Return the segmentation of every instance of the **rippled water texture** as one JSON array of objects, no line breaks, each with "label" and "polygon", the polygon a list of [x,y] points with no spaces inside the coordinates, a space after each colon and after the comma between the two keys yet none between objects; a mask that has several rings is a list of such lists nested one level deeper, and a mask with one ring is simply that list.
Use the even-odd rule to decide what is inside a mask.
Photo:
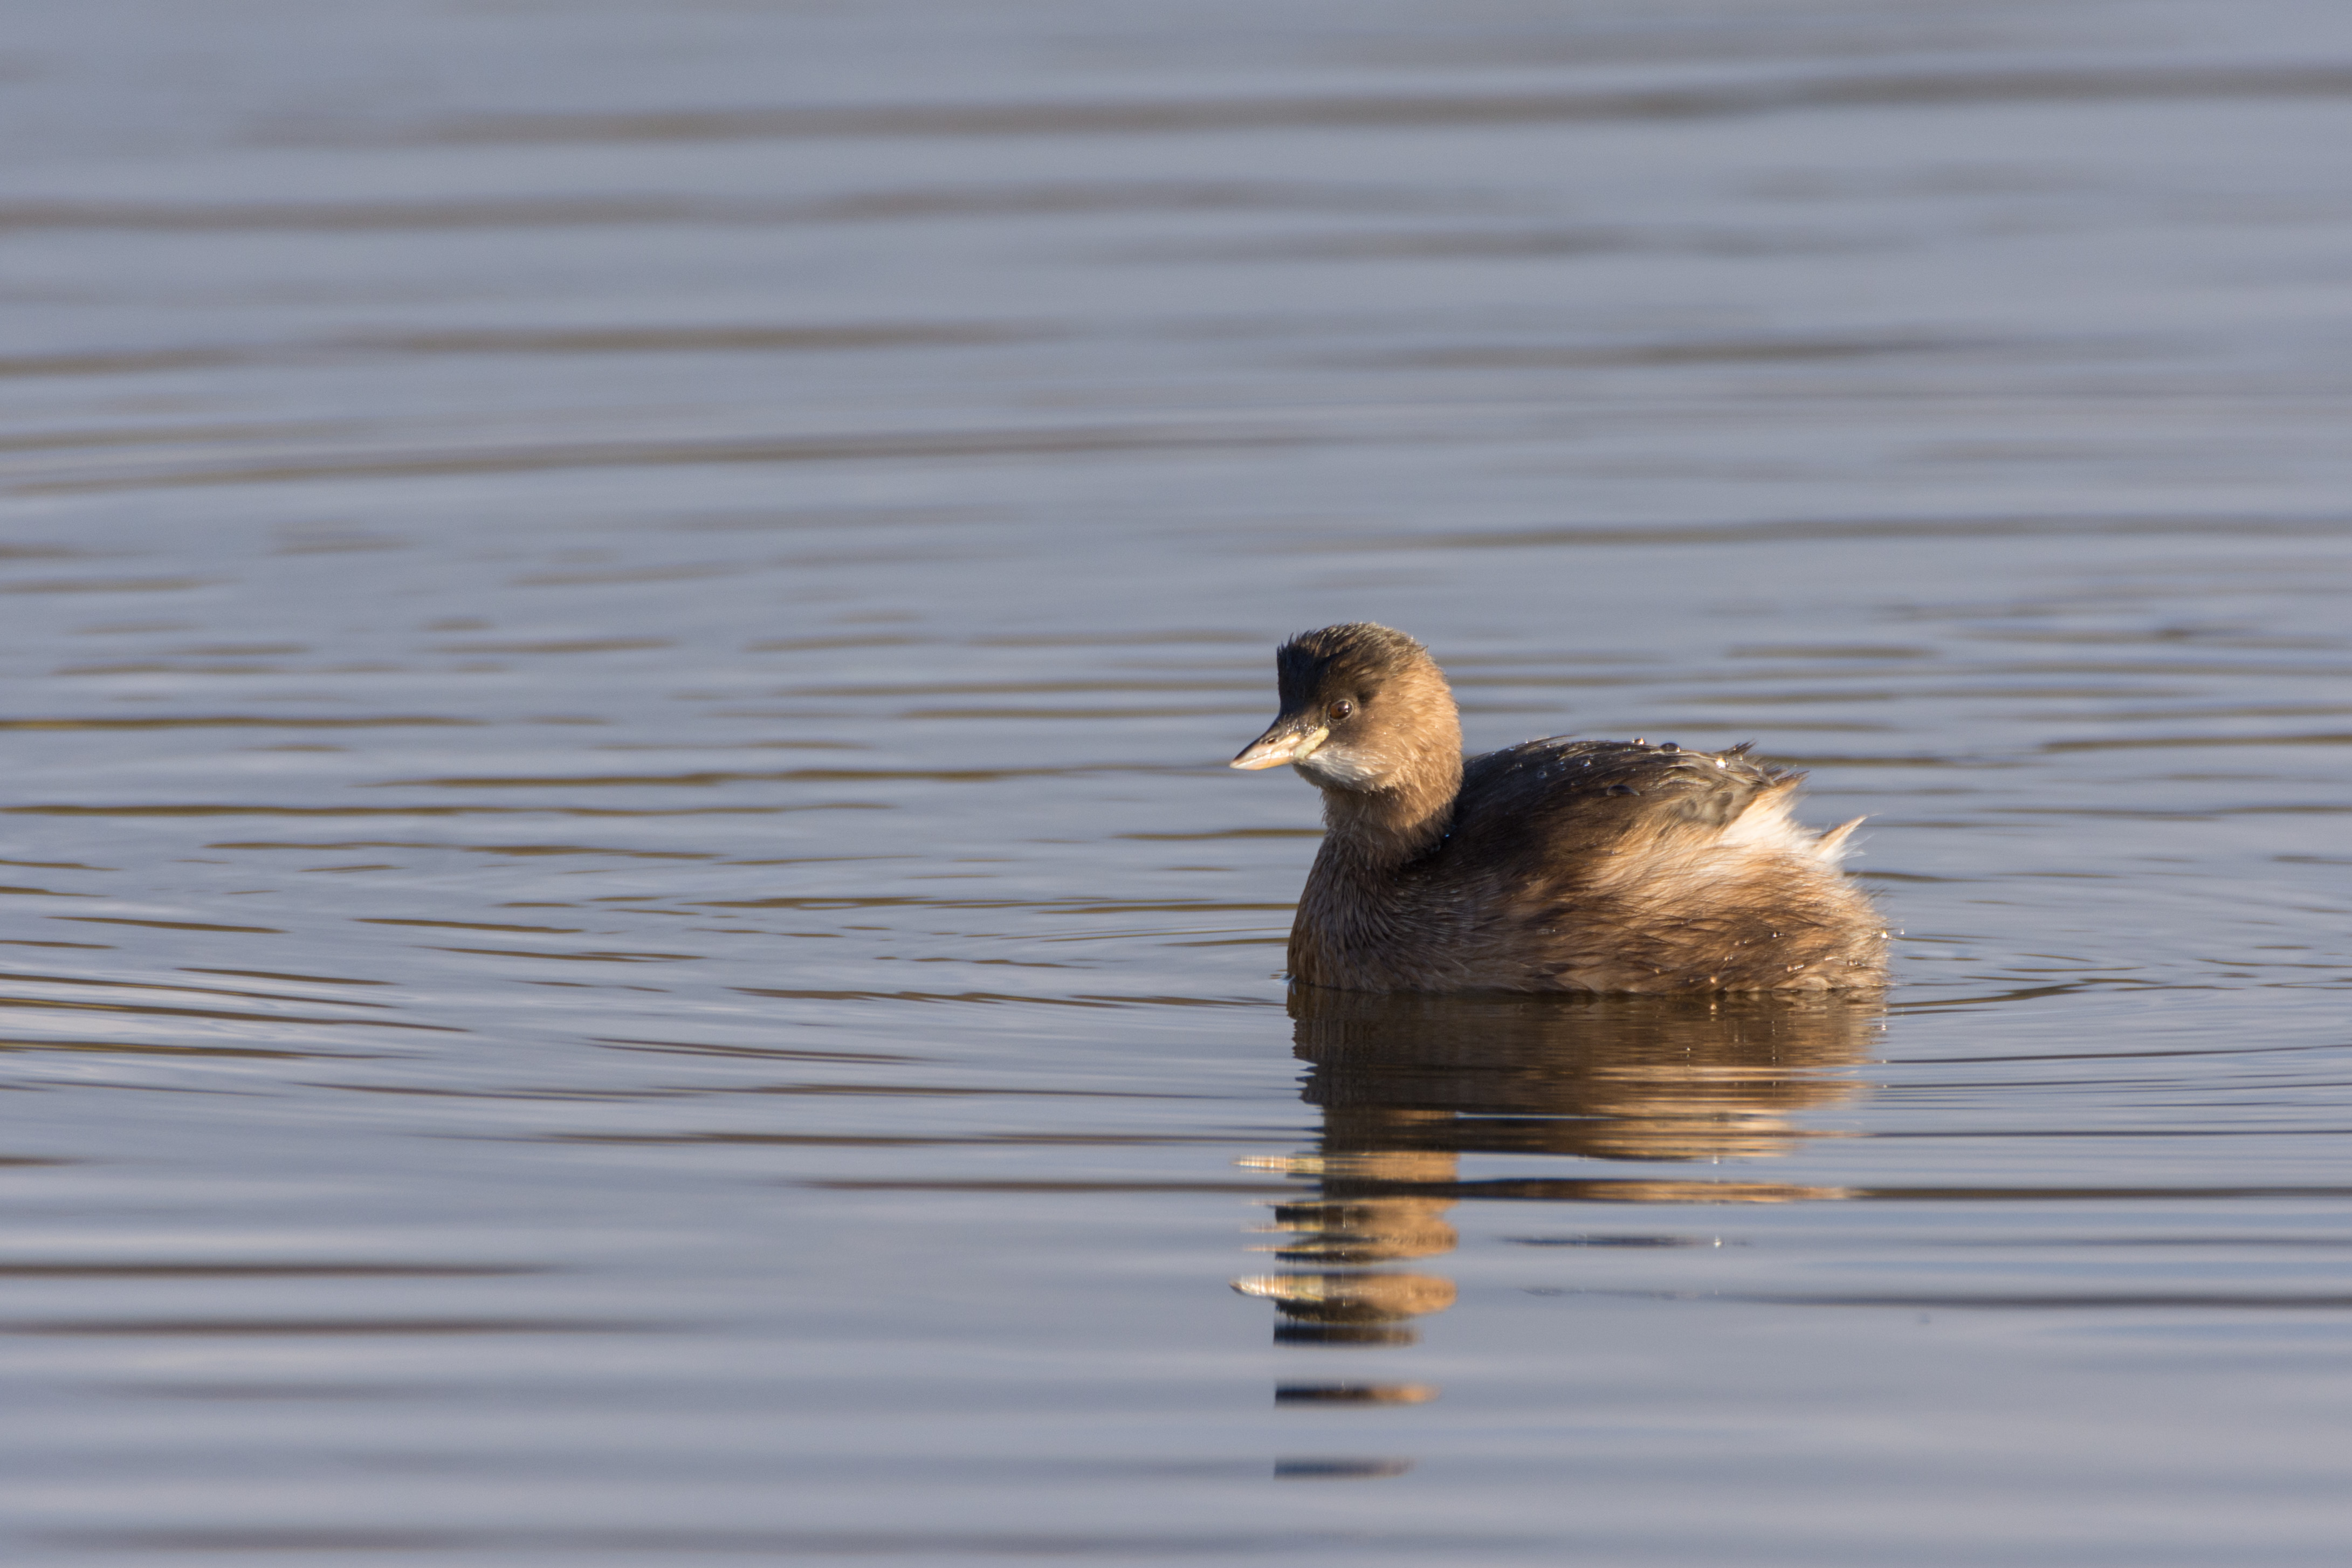
[{"label": "rippled water texture", "polygon": [[[2337,1564],[2352,1546],[2352,12],[2321,4],[1232,5],[91,4],[17,7],[0,51],[1,998],[0,1542],[10,1563],[539,1563],[820,1560],[1691,1564]],[[1474,747],[1563,732],[1730,745],[1811,771],[1811,822],[1870,814],[1855,865],[1901,934],[1885,1003],[1286,999],[1280,943],[1318,830],[1312,790],[1221,764],[1272,715],[1275,641],[1348,617],[1408,628],[1453,672]]]}]

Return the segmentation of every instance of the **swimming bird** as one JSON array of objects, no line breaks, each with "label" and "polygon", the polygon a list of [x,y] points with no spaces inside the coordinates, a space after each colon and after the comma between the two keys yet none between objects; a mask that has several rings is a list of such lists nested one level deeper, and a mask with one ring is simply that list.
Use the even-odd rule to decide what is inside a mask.
[{"label": "swimming bird", "polygon": [[1857,819],[1816,836],[1788,815],[1803,774],[1750,761],[1746,745],[1714,753],[1641,742],[1541,739],[1465,760],[1456,703],[1442,671],[1422,643],[1386,626],[1357,622],[1302,634],[1276,650],[1280,715],[1230,765],[1249,771],[1289,763],[1322,791],[1327,832],[1300,900],[1287,949],[1291,979],[1304,984],[1368,992],[1499,991],[1596,993],[1824,990],[1877,986],[1885,982],[1885,922],[1839,864]]}]

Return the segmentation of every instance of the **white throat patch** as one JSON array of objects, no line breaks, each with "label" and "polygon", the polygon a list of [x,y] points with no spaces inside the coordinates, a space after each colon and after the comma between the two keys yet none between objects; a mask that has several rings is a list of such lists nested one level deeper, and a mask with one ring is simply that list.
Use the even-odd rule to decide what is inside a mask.
[{"label": "white throat patch", "polygon": [[1360,791],[1379,787],[1384,759],[1353,753],[1349,751],[1325,746],[1293,763],[1297,772],[1319,786]]}]

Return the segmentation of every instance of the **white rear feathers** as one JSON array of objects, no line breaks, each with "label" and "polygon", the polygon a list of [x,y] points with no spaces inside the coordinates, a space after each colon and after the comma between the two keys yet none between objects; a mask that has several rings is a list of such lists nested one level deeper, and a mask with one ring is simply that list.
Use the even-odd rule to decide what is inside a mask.
[{"label": "white rear feathers", "polygon": [[1721,847],[1782,854],[1835,868],[1841,864],[1851,835],[1866,818],[1858,816],[1817,836],[1789,816],[1801,780],[1791,778],[1778,784],[1760,795],[1725,828],[1717,842]]},{"label": "white rear feathers", "polygon": [[1811,845],[1811,853],[1823,864],[1834,867],[1841,864],[1848,847],[1848,840],[1853,832],[1868,817],[1858,816],[1823,833]]}]

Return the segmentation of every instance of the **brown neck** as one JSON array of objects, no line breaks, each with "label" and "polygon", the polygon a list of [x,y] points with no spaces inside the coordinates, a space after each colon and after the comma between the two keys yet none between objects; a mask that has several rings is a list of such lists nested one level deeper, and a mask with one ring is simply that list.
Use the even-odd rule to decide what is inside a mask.
[{"label": "brown neck", "polygon": [[1338,869],[1383,874],[1392,872],[1435,846],[1449,828],[1462,778],[1463,759],[1457,745],[1425,754],[1390,788],[1360,792],[1327,788],[1323,791],[1328,834],[1325,849]]}]

